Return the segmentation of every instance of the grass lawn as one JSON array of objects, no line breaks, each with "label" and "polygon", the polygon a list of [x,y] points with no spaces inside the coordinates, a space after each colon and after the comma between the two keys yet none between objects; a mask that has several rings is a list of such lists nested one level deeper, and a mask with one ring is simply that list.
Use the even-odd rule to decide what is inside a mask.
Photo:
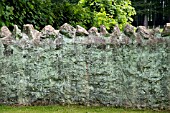
[{"label": "grass lawn", "polygon": [[0,106],[0,113],[170,113],[170,112],[166,111],[159,111],[143,110],[139,110],[125,109],[109,107],[93,107],[77,106],[30,106],[32,107],[28,106],[19,107],[5,106]]}]

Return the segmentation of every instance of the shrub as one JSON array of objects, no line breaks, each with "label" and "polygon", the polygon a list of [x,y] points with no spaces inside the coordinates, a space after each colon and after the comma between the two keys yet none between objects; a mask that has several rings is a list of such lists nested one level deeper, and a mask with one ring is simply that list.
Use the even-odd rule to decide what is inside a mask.
[{"label": "shrub", "polygon": [[105,25],[108,30],[112,30],[110,29],[116,24],[118,24],[121,29],[125,24],[126,24],[131,22],[132,20],[131,16],[135,14],[134,8],[132,7],[131,6],[131,2],[128,0],[74,0],[63,0],[61,3],[57,0],[5,0],[1,0],[0,3],[0,27],[4,25],[10,27],[16,24],[21,28],[22,28],[23,24],[28,24],[26,23],[33,24],[37,30],[41,29],[46,25],[52,25],[56,30],[60,26],[65,23],[68,23],[74,26],[78,24],[79,25],[88,29],[93,26],[98,27],[102,24]]},{"label": "shrub", "polygon": [[101,24],[105,25],[107,29],[110,29],[113,25],[118,24],[121,29],[125,24],[130,23],[134,20],[130,17],[135,14],[135,10],[134,9],[131,5],[131,4],[130,0],[80,0],[79,4],[83,7],[85,8],[89,8],[94,14],[94,21],[93,26],[99,27]]},{"label": "shrub", "polygon": [[81,26],[86,28],[86,29],[90,27],[91,26],[93,22],[93,18],[94,16],[92,12],[90,12],[90,10],[82,8],[82,7],[76,4],[70,4],[69,2],[65,2],[63,3],[59,3],[53,7],[53,10],[55,15],[54,22],[55,20],[54,26],[58,27],[65,23],[68,23],[74,26],[78,25],[82,25]]},{"label": "shrub", "polygon": [[54,23],[53,18],[53,12],[51,10],[52,4],[51,0],[17,0],[2,0],[0,3],[2,13],[0,15],[1,18],[0,25],[1,26],[5,25],[9,27],[15,24],[17,24],[20,28],[24,25],[22,24],[30,23],[34,25],[38,29],[43,26],[47,24],[52,24]]}]

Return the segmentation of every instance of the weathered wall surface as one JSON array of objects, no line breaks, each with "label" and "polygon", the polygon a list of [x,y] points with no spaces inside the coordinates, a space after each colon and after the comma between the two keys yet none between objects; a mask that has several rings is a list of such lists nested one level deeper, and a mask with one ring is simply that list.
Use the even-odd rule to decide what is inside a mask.
[{"label": "weathered wall surface", "polygon": [[44,39],[39,46],[31,46],[28,41],[27,44],[19,46],[17,42],[7,45],[0,42],[0,104],[22,104],[26,105],[33,104],[73,104],[96,105],[105,105],[126,107],[149,108],[170,109],[170,53],[169,42],[158,43],[151,45],[146,44],[142,46],[133,44],[121,45],[117,46],[110,43],[101,44],[101,43],[88,44],[78,43],[81,40],[85,39],[87,37],[76,37],[76,39],[70,39],[64,36],[60,36],[60,44],[56,44],[48,39]]},{"label": "weathered wall surface", "polygon": [[12,46],[7,49],[13,49],[13,54],[9,56],[4,56],[2,53],[3,48],[1,46],[0,67],[0,102],[10,104],[28,104],[36,102],[38,100],[45,101],[50,103],[85,104],[96,104],[120,106],[128,106],[135,107],[133,106],[150,107],[163,107],[167,108],[170,107],[170,85],[169,58],[168,48],[163,46],[149,47],[140,47],[126,46],[119,48],[111,48],[108,44],[105,50],[97,48],[96,44],[90,47],[83,45],[65,44],[58,50],[51,48],[43,48],[39,47],[31,49],[25,49],[23,50],[17,47]]}]

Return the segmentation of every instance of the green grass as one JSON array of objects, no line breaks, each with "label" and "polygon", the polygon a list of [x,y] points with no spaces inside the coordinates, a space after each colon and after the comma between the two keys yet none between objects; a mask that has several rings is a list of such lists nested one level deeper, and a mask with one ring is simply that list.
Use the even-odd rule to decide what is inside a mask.
[{"label": "green grass", "polygon": [[167,111],[159,111],[145,110],[141,110],[125,109],[120,108],[106,107],[93,107],[77,106],[25,106],[27,107],[23,106],[18,107],[6,106],[0,106],[0,113],[170,113]]}]

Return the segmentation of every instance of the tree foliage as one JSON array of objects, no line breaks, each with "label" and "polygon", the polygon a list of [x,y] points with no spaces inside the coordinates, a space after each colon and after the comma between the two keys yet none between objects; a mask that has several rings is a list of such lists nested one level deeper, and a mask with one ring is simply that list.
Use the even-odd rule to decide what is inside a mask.
[{"label": "tree foliage", "polygon": [[102,24],[106,26],[107,30],[114,26],[113,25],[117,24],[121,27],[125,25],[126,23],[130,23],[132,20],[131,16],[135,14],[134,8],[131,6],[131,2],[128,0],[75,0],[16,0],[1,0],[0,3],[0,27],[4,25],[8,26],[8,27],[12,26],[16,23],[21,29],[23,25],[28,23],[32,24],[38,29],[40,29],[46,25],[50,24],[56,28],[57,28],[63,24],[68,23],[74,26],[78,24],[86,28],[87,29],[93,26],[98,27]]},{"label": "tree foliage", "polygon": [[134,9],[131,5],[131,2],[128,0],[80,0],[79,5],[80,3],[83,7],[88,8],[95,14],[94,22],[93,25],[98,27],[99,26],[102,24],[106,26],[107,29],[111,28],[113,25],[118,24],[120,27],[121,29],[125,24],[130,23],[134,20],[130,17],[135,14],[135,10]]},{"label": "tree foliage", "polygon": [[54,20],[53,19],[54,16],[52,12],[51,11],[52,4],[51,0],[17,0],[2,0],[0,3],[2,7],[2,12],[0,16],[2,21],[0,21],[0,25],[3,26],[1,25],[11,26],[15,24],[19,25],[20,28],[23,24],[25,24],[30,23],[34,25],[38,28],[42,26],[44,26],[44,24],[53,24]]},{"label": "tree foliage", "polygon": [[68,23],[74,26],[78,25],[78,24],[86,28],[90,28],[87,26],[91,26],[93,22],[93,13],[86,9],[84,9],[80,6],[76,4],[70,4],[69,2],[66,2],[62,3],[58,3],[57,5],[53,6],[53,10],[52,8],[54,14],[55,14],[54,20],[55,20],[54,26],[57,26],[58,27],[65,23]]}]

